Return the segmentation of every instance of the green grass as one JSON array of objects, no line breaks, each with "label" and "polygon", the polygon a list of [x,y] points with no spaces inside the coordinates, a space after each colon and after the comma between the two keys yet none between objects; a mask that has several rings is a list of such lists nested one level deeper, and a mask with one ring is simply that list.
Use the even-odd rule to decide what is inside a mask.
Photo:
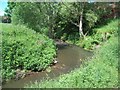
[{"label": "green grass", "polygon": [[104,26],[102,26],[104,27],[93,29],[99,33],[103,33],[107,32],[110,33],[114,33],[117,29],[118,31],[118,19],[114,19],[116,20],[111,20],[111,22]]}]

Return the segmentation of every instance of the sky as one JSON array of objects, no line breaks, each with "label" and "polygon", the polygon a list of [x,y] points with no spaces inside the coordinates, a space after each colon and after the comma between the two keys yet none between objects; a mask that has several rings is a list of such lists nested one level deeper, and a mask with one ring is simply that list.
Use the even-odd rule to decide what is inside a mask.
[{"label": "sky", "polygon": [[0,0],[0,16],[3,16],[5,12],[4,11],[7,6],[7,1],[9,0]]}]

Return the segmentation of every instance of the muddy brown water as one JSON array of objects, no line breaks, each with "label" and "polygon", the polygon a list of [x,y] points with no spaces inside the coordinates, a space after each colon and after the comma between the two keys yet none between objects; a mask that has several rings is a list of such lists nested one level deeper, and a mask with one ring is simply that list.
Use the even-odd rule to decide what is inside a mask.
[{"label": "muddy brown water", "polygon": [[94,54],[91,52],[87,51],[82,48],[76,46],[70,45],[58,45],[57,48],[58,46],[57,59],[58,63],[55,65],[51,67],[51,71],[50,72],[44,71],[36,73],[32,75],[26,77],[22,79],[15,81],[16,80],[12,80],[2,86],[3,90],[5,88],[22,88],[26,85],[32,83],[34,83],[36,81],[42,81],[43,79],[47,79],[49,77],[51,79],[59,76],[59,75],[67,73],[76,68],[80,67],[81,62],[80,59],[83,60],[87,58],[92,56]]}]

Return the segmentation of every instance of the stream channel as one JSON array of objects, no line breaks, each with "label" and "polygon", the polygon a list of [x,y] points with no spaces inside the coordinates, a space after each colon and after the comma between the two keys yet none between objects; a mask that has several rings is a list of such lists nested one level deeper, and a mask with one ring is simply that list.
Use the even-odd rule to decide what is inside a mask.
[{"label": "stream channel", "polygon": [[51,67],[51,71],[49,72],[47,72],[47,70],[33,74],[34,75],[30,75],[22,79],[18,80],[12,80],[2,86],[3,90],[5,88],[22,88],[27,84],[34,83],[35,81],[39,81],[39,82],[49,77],[51,79],[58,77],[59,75],[67,73],[76,68],[79,68],[81,64],[81,60],[83,60],[89,57],[92,57],[93,55],[93,53],[89,51],[87,51],[80,47],[72,45],[57,45],[58,49],[57,54],[57,59],[58,63],[55,65]]}]

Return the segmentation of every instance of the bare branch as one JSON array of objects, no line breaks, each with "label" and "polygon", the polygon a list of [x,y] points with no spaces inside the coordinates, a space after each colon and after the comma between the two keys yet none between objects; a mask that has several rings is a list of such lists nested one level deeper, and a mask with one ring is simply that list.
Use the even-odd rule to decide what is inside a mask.
[{"label": "bare branch", "polygon": [[89,31],[89,29],[85,34],[86,37],[87,35]]},{"label": "bare branch", "polygon": [[79,27],[79,25],[71,20],[69,20],[71,23],[78,27]]}]

